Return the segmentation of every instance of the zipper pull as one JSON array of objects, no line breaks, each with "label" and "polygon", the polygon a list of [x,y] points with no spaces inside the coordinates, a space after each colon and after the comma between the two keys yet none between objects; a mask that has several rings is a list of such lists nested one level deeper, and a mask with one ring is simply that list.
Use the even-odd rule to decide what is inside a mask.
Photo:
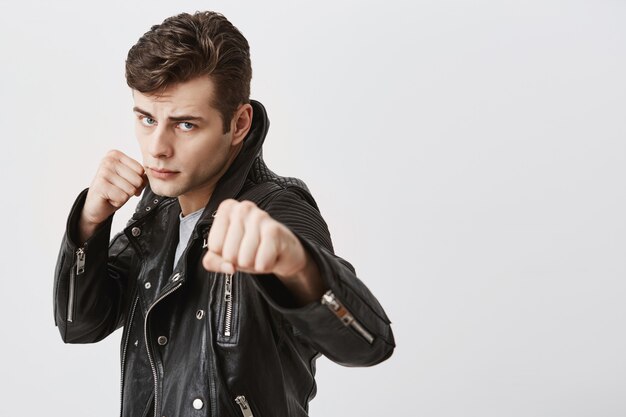
[{"label": "zipper pull", "polygon": [[85,253],[84,246],[77,249],[76,254],[77,258],[76,265],[76,275],[80,275],[80,274],[84,273],[85,267],[85,260],[86,256]]},{"label": "zipper pull", "polygon": [[329,308],[346,326],[350,324],[354,319],[347,309],[337,300],[335,294],[329,289],[323,296],[321,302]]},{"label": "zipper pull", "polygon": [[253,415],[248,403],[244,395],[240,395],[235,398],[235,401],[239,406],[243,416],[246,417],[253,417]]},{"label": "zipper pull", "polygon": [[225,280],[224,291],[224,301],[228,303],[232,302],[232,274],[226,274]]},{"label": "zipper pull", "polygon": [[203,241],[203,245],[202,247],[203,249],[208,247],[208,230],[207,232],[204,236]]},{"label": "zipper pull", "polygon": [[372,344],[374,340],[373,335],[365,329],[336,297],[332,290],[329,290],[322,296],[321,303],[327,306],[342,322],[346,326],[350,326],[360,334],[368,343]]}]

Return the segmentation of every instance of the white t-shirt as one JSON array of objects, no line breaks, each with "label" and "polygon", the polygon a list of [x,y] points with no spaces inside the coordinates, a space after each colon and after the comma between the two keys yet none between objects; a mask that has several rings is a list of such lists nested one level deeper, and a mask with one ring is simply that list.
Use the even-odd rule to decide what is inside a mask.
[{"label": "white t-shirt", "polygon": [[177,264],[178,260],[186,248],[189,242],[190,237],[197,222],[201,216],[202,212],[204,211],[204,207],[200,209],[183,217],[181,212],[179,215],[180,224],[179,227],[179,239],[175,254],[173,268],[175,268]]}]

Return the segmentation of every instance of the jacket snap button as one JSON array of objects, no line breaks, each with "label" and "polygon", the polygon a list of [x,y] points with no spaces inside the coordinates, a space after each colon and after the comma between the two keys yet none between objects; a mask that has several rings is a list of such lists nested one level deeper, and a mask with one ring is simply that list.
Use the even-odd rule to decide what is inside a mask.
[{"label": "jacket snap button", "polygon": [[153,202],[155,204],[157,204],[159,200],[158,199],[154,199]]},{"label": "jacket snap button", "polygon": [[213,217],[215,217],[217,213],[217,211],[213,211],[212,216]]},{"label": "jacket snap button", "polygon": [[145,209],[146,211],[150,211],[151,209],[150,205],[149,207],[148,205]]},{"label": "jacket snap button", "polygon": [[145,288],[147,289],[151,288],[151,284],[150,282],[146,282],[144,285]]},{"label": "jacket snap button", "polygon": [[158,344],[162,346],[166,344],[167,342],[167,337],[163,336],[159,336],[157,340]]},{"label": "jacket snap button", "polygon": [[203,402],[200,398],[196,398],[193,402],[193,407],[197,410],[201,409],[203,406]]},{"label": "jacket snap button", "polygon": [[133,227],[131,230],[131,234],[135,237],[139,236],[141,233],[141,229],[138,227]]},{"label": "jacket snap button", "polygon": [[199,320],[203,318],[204,314],[204,311],[200,309],[201,310],[198,310],[196,314],[196,318]]}]

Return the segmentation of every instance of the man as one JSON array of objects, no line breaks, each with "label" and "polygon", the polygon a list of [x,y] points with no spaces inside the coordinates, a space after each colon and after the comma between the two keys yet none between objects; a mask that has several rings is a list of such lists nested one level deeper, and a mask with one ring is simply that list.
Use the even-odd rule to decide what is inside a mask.
[{"label": "man", "polygon": [[[56,267],[54,291],[55,322],[65,343],[95,343],[123,326],[121,349],[121,416],[307,416],[309,401],[315,396],[315,360],[321,354],[345,366],[371,366],[391,356],[395,343],[388,318],[376,299],[357,277],[351,264],[334,254],[330,234],[306,185],[300,179],[277,176],[263,163],[262,146],[269,124],[263,105],[249,98],[251,71],[248,42],[223,15],[211,12],[176,15],[151,28],[129,51],[126,66],[127,82],[133,92],[136,132],[143,159],[143,165],[116,149],[106,153],[90,186],[80,193],[71,208]],[[124,230],[109,240],[113,214],[134,195],[143,196]]]}]

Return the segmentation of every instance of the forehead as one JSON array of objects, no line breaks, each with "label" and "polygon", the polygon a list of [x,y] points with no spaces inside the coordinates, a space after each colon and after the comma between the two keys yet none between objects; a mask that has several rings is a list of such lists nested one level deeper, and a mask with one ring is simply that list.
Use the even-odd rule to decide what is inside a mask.
[{"label": "forehead", "polygon": [[209,113],[218,111],[214,106],[214,83],[206,76],[202,76],[184,82],[171,85],[164,90],[158,93],[144,93],[134,90],[132,91],[135,104],[140,107],[153,110],[158,109],[164,111],[186,111],[184,112],[193,111]]}]

